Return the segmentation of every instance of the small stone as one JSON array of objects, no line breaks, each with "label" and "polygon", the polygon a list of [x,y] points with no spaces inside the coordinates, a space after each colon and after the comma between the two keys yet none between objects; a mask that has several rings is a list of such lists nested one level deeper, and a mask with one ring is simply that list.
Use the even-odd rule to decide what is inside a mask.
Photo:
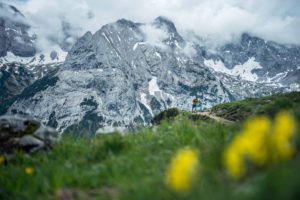
[{"label": "small stone", "polygon": [[9,132],[11,136],[12,135],[16,136],[16,135],[20,136],[29,134],[33,132],[35,130],[27,130],[34,126],[40,126],[40,124],[38,121],[31,117],[26,116],[22,117],[20,116],[6,115],[0,117],[0,133],[5,132]]},{"label": "small stone", "polygon": [[33,134],[35,137],[40,139],[44,141],[46,145],[51,146],[58,140],[59,140],[60,136],[58,132],[54,129],[49,127],[44,126],[40,126]]},{"label": "small stone", "polygon": [[24,137],[20,138],[19,142],[18,142],[20,147],[26,151],[30,152],[31,153],[41,149],[45,147],[45,146],[44,142],[32,136],[28,136],[30,135],[26,136],[22,136]]},{"label": "small stone", "polygon": [[60,135],[56,130],[49,127],[45,126],[35,118],[29,116],[9,115],[5,115],[0,117],[0,153],[13,153],[15,149],[22,149],[27,152],[31,153],[39,150],[53,147],[53,144],[60,139]]}]

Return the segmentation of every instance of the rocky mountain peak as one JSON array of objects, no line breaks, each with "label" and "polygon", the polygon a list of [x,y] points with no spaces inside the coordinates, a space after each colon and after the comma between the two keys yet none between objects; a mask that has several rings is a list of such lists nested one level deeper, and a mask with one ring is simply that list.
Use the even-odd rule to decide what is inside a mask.
[{"label": "rocky mountain peak", "polygon": [[135,28],[139,27],[137,26],[141,24],[138,23],[135,23],[129,20],[122,18],[124,19],[117,20],[117,22],[112,24],[115,24],[119,26],[123,26],[127,28]]},{"label": "rocky mountain peak", "polygon": [[1,12],[0,17],[0,47],[1,45],[0,53],[0,57],[6,56],[9,51],[13,53],[13,54],[17,56],[28,57],[35,55],[36,51],[35,44],[34,46],[35,40],[35,36],[28,35],[28,31],[30,27],[24,20],[24,15],[16,8],[0,2],[0,8]]},{"label": "rocky mountain peak", "polygon": [[[200,107],[205,109],[218,102],[223,102],[231,100],[231,95],[222,84],[213,74],[200,63],[191,59],[178,49],[170,49],[148,42],[139,24],[124,19],[104,26],[93,35],[89,32],[79,39],[70,51],[63,65],[55,76],[47,79],[55,80],[51,86],[44,87],[33,96],[26,99],[21,99],[11,107],[9,111],[22,112],[27,112],[40,119],[44,119],[46,123],[53,122],[58,129],[65,130],[81,129],[84,124],[88,123],[92,124],[90,132],[95,132],[100,129],[112,128],[116,126],[127,127],[132,127],[139,124],[145,125],[149,124],[152,116],[162,110],[173,106],[183,109],[189,109],[190,103],[195,96],[201,96]],[[178,40],[179,36],[174,34],[165,45],[174,44],[177,48],[179,44]]]},{"label": "rocky mountain peak", "polygon": [[10,18],[13,17],[18,17],[25,18],[25,16],[14,6],[10,5],[0,2],[0,7],[1,13],[0,15],[5,16],[5,15]]},{"label": "rocky mountain peak", "polygon": [[162,28],[162,27],[166,29],[168,33],[177,33],[177,30],[173,22],[167,18],[162,16],[157,17],[154,21],[154,23],[158,28]]},{"label": "rocky mountain peak", "polygon": [[[84,42],[92,39],[93,34],[89,31],[87,32],[81,37],[76,41],[75,45],[79,43],[83,43]],[[76,48],[74,45],[73,49]]]},{"label": "rocky mountain peak", "polygon": [[[8,113],[24,113],[32,115],[61,131],[84,131],[89,134],[111,130],[115,127],[123,127],[130,128],[140,125],[149,125],[151,118],[161,110],[172,107],[177,107],[183,110],[189,110],[192,100],[195,96],[199,97],[200,109],[206,109],[218,103],[225,102],[250,96],[270,95],[276,87],[272,86],[266,86],[264,82],[257,85],[256,81],[265,81],[283,71],[284,64],[289,64],[287,69],[297,69],[299,53],[298,47],[288,48],[284,46],[245,34],[241,36],[241,40],[236,43],[229,43],[221,47],[215,52],[206,53],[206,47],[181,36],[178,32],[173,22],[163,17],[158,17],[152,24],[141,24],[124,19],[105,25],[93,34],[89,31],[76,41],[69,52],[67,58],[59,70],[53,71],[26,89],[25,93],[30,90],[30,94],[21,94],[9,105]],[[290,75],[281,77],[289,77],[294,83],[298,78],[292,70]],[[54,52],[51,57],[57,57]],[[290,58],[295,55],[295,59]],[[156,36],[152,38],[148,36]]]},{"label": "rocky mountain peak", "polygon": [[25,16],[15,7],[11,5],[9,7],[13,10],[15,15],[19,15],[25,18]]},{"label": "rocky mountain peak", "polygon": [[164,43],[171,47],[172,48],[180,47],[183,48],[186,44],[186,43],[182,36],[178,33],[176,28],[173,22],[165,17],[160,16],[156,18],[153,24],[158,28],[165,31],[168,35],[168,38],[164,40]]}]

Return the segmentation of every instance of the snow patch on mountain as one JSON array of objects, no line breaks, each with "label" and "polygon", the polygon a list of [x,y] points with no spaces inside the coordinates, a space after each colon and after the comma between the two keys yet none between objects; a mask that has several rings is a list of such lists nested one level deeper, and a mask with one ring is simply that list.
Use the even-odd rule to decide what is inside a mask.
[{"label": "snow patch on mountain", "polygon": [[[283,72],[276,74],[274,77],[270,78],[268,77],[266,81],[268,83],[275,83],[273,82],[277,83],[278,82],[285,77],[287,77],[285,76],[289,73],[287,72]],[[281,86],[283,85],[279,83],[280,87]]]},{"label": "snow patch on mountain", "polygon": [[217,60],[217,61],[210,59],[212,60],[204,60],[204,64],[209,67],[210,67],[215,71],[224,73],[230,75],[234,76],[238,76],[245,80],[252,81],[256,81],[259,79],[258,78],[257,74],[253,73],[253,70],[262,68],[258,62],[256,62],[254,57],[251,57],[248,61],[243,64],[234,66],[233,69],[228,69],[221,60]]},{"label": "snow patch on mountain", "polygon": [[153,116],[154,116],[153,112],[152,112],[151,108],[148,103],[147,100],[146,96],[148,95],[146,94],[142,92],[141,92],[140,96],[141,94],[141,102],[149,111],[152,117]]},{"label": "snow patch on mountain", "polygon": [[135,43],[135,45],[133,47],[133,51],[135,51],[138,46],[143,44],[147,44],[144,42],[139,42]]},{"label": "snow patch on mountain", "polygon": [[155,52],[155,55],[161,59],[161,56],[159,52]]},{"label": "snow patch on mountain", "polygon": [[158,85],[157,84],[157,77],[152,77],[151,81],[149,83],[149,91],[150,95],[155,96],[155,92],[161,92],[161,90],[160,90]]},{"label": "snow patch on mountain", "polygon": [[[67,55],[67,52],[63,51],[58,45],[54,45],[56,46],[53,46],[46,51],[40,52],[35,55],[36,56],[28,57],[22,57],[14,55],[12,52],[7,52],[7,55],[3,57],[0,57],[0,64],[15,63],[21,63],[25,65],[37,65],[55,63],[63,63]],[[54,57],[53,55],[54,53]],[[52,54],[52,58],[51,56]]]}]

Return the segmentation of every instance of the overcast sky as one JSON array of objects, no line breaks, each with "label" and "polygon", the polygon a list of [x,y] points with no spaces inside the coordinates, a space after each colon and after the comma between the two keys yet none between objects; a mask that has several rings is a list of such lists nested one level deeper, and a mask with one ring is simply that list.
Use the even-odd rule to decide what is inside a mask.
[{"label": "overcast sky", "polygon": [[82,34],[89,30],[93,32],[101,28],[102,25],[124,18],[137,22],[151,22],[158,16],[164,16],[170,19],[174,22],[180,33],[184,34],[187,31],[193,31],[202,37],[209,38],[219,43],[229,41],[244,32],[264,38],[282,43],[300,44],[300,0],[3,0],[7,3],[14,5],[19,8],[35,27],[39,27],[40,34],[57,34],[60,30],[60,19],[64,19],[78,27],[82,28],[81,30],[77,29],[77,34]]}]

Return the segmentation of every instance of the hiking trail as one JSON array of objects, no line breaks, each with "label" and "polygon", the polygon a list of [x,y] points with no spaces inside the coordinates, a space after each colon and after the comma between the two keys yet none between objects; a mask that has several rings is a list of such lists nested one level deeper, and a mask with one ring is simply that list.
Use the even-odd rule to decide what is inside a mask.
[{"label": "hiking trail", "polygon": [[204,115],[209,117],[217,121],[226,125],[231,125],[235,123],[236,122],[228,120],[224,118],[222,118],[217,116],[212,113],[211,112],[210,110],[207,110],[203,111],[195,113],[196,114]]}]

